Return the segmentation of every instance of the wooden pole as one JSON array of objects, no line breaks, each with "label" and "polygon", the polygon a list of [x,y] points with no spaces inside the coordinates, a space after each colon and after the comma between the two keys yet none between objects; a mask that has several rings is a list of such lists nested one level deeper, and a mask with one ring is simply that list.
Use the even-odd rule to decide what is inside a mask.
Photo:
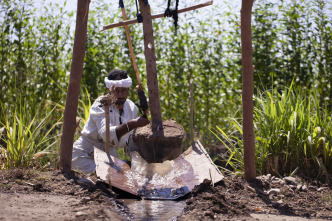
[{"label": "wooden pole", "polygon": [[90,0],[77,0],[77,8],[76,25],[74,43],[72,59],[70,77],[68,86],[67,90],[66,103],[64,114],[63,128],[61,140],[60,161],[60,167],[63,173],[67,173],[71,171],[71,165],[74,136],[77,125],[76,124],[76,120],[78,104],[78,100],[83,69],[84,58],[85,54],[85,48],[87,32],[87,26]]},{"label": "wooden pole", "polygon": [[242,91],[243,113],[243,133],[244,155],[244,159],[245,179],[248,180],[254,179],[256,176],[255,161],[255,139],[253,123],[253,64],[252,55],[253,51],[252,46],[251,19],[251,15],[253,3],[254,0],[242,0],[241,19],[241,35],[242,57],[242,75],[243,87]]},{"label": "wooden pole", "polygon": [[158,81],[157,77],[156,62],[155,50],[153,32],[152,22],[150,8],[149,4],[145,5],[143,0],[139,0],[140,8],[141,13],[143,18],[143,22],[144,44],[144,53],[146,61],[147,81],[149,100],[149,104],[151,115],[152,127],[152,131],[163,130],[161,112],[159,94]]},{"label": "wooden pole", "polygon": [[106,155],[110,155],[110,128],[109,124],[110,126],[110,118],[109,114],[110,108],[109,110],[110,105],[105,105],[107,106],[104,106],[105,113],[106,125],[106,133],[105,148],[105,152],[108,154]]},{"label": "wooden pole", "polygon": [[[143,90],[142,82],[141,81],[137,67],[135,59],[135,55],[133,50],[131,41],[129,28],[126,24],[125,27],[126,35],[130,52],[133,65],[136,75],[136,76],[140,89]],[[121,8],[123,19],[125,22],[126,20],[126,13],[124,8]]]},{"label": "wooden pole", "polygon": [[[115,23],[103,26],[103,27],[102,31],[117,27],[124,26],[137,23],[137,19],[131,19],[133,20],[122,21],[124,22]],[[208,1],[203,3],[195,5],[181,9],[178,10],[178,14],[183,13],[185,12],[194,10],[200,8],[208,6],[213,4],[213,1]],[[161,18],[164,17],[164,13],[160,13],[160,14],[151,15],[151,19]]]},{"label": "wooden pole", "polygon": [[190,137],[191,145],[193,145],[194,141],[194,85],[192,76],[191,75],[189,83],[190,85]]}]

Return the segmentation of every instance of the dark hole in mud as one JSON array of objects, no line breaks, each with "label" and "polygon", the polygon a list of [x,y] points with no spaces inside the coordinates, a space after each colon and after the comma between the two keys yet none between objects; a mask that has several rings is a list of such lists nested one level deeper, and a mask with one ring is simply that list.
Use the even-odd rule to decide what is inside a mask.
[{"label": "dark hole in mud", "polygon": [[118,188],[114,187],[112,187],[112,191],[114,191],[116,195],[116,198],[119,199],[127,199],[138,200],[142,199],[140,197],[133,194],[127,192]]},{"label": "dark hole in mud", "polygon": [[163,122],[163,130],[155,131],[151,131],[151,124],[144,127],[138,128],[134,131],[132,138],[139,153],[148,163],[161,163],[167,160],[173,160],[179,156],[182,152],[182,143],[184,136],[184,130],[182,126],[176,122],[172,120],[168,120]]}]

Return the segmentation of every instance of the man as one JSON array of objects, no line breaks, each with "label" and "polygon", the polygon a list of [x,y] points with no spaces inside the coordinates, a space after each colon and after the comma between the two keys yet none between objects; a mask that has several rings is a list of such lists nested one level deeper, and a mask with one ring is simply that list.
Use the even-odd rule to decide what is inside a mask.
[{"label": "man", "polygon": [[121,148],[128,146],[131,132],[134,128],[146,126],[150,121],[144,117],[137,117],[138,111],[134,103],[127,98],[132,81],[125,71],[121,70],[112,70],[105,79],[105,82],[108,93],[106,96],[101,96],[92,104],[90,111],[90,115],[85,125],[80,138],[74,143],[72,159],[72,168],[77,169],[86,174],[92,174],[95,170],[95,164],[93,156],[94,147],[105,150],[106,132],[105,106],[110,105],[108,110],[110,118],[110,125],[108,125],[110,129],[110,154],[115,157],[118,157],[116,147]]}]

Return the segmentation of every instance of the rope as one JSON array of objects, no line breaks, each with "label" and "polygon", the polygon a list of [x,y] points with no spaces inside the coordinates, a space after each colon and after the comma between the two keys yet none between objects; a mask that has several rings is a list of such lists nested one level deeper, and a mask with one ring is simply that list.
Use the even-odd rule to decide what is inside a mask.
[{"label": "rope", "polygon": [[135,0],[137,12],[136,14],[137,20],[138,23],[142,23],[143,22],[143,18],[140,12],[139,12],[137,0]]},{"label": "rope", "polygon": [[170,0],[168,0],[168,3],[166,11],[165,9],[164,17],[172,17],[172,10],[170,8]]},{"label": "rope", "polygon": [[123,0],[119,0],[119,8],[124,8],[124,5]]},{"label": "rope", "polygon": [[176,8],[174,13],[173,16],[175,28],[179,27],[178,26],[178,8],[179,0],[176,0]]},{"label": "rope", "polygon": [[178,8],[179,0],[176,0],[176,6],[174,10],[170,9],[170,4],[171,0],[168,0],[167,8],[164,13],[164,17],[173,17],[175,28],[179,27],[178,26]]},{"label": "rope", "polygon": [[136,104],[139,108],[140,111],[142,115],[146,117],[146,111],[149,109],[147,99],[145,95],[145,92],[142,90],[137,90],[137,94],[140,102],[140,104],[136,103]]}]

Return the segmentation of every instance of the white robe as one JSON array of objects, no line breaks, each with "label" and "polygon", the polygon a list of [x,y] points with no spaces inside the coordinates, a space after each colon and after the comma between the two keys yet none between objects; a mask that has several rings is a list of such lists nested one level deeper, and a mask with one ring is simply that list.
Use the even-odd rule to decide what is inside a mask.
[{"label": "white robe", "polygon": [[[95,147],[105,151],[106,131],[106,127],[105,110],[103,106],[100,107],[101,103],[99,102],[102,97],[98,97],[95,101],[91,107],[89,117],[85,125],[80,138],[75,142],[73,146],[72,163],[72,168],[77,169],[81,171],[86,174],[92,174],[95,170],[95,164],[93,156],[94,148]],[[117,139],[116,130],[116,126],[124,123],[132,119],[137,118],[138,112],[137,108],[133,102],[128,99],[124,103],[122,115],[120,117],[119,109],[115,107],[110,106],[109,116],[110,114],[110,154],[113,156],[118,157],[116,148],[123,148],[128,145],[131,132],[127,133],[120,138],[120,140]]]}]

